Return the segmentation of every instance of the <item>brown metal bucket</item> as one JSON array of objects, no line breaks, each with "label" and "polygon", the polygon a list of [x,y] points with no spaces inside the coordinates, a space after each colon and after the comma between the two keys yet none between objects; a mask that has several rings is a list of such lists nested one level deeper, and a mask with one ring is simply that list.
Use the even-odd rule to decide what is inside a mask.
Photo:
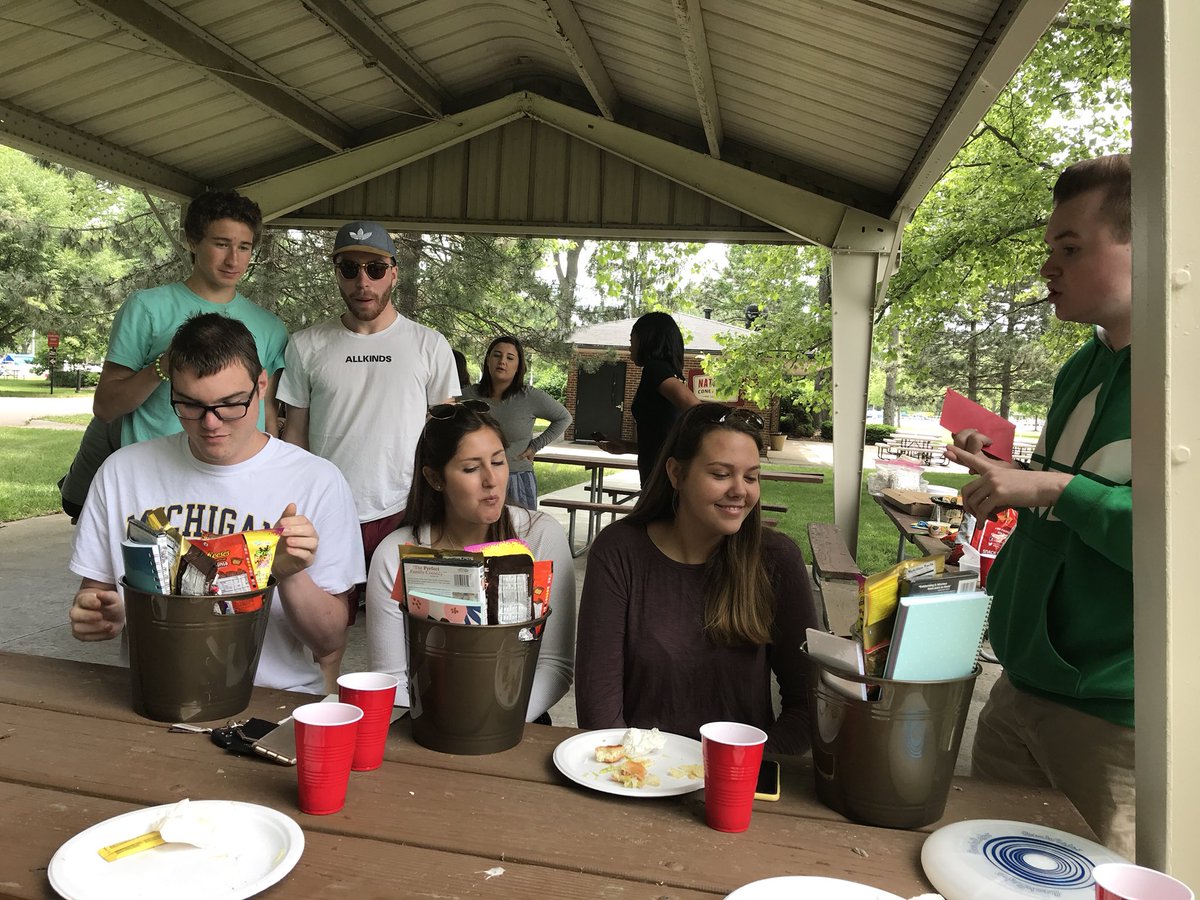
[{"label": "brown metal bucket", "polygon": [[[809,704],[813,767],[817,796],[825,805],[851,819],[871,825],[913,829],[939,820],[944,812],[979,666],[962,678],[942,681],[908,682],[861,676],[829,668],[805,652],[810,665]],[[830,685],[824,675],[867,686],[869,700],[850,697]]]},{"label": "brown metal bucket", "polygon": [[[512,625],[469,625],[445,623],[412,616],[406,616],[413,737],[422,746],[445,753],[479,755],[506,750],[521,742],[534,675],[547,616]],[[522,630],[537,634],[532,640],[520,640]]]},{"label": "brown metal bucket", "polygon": [[[122,578],[130,663],[133,710],[140,715],[160,721],[182,722],[227,719],[245,710],[249,703],[270,613],[275,583],[273,578],[266,589],[216,597],[151,594],[131,587]],[[222,615],[214,612],[214,601],[247,601],[262,597],[261,607],[253,611]]]}]

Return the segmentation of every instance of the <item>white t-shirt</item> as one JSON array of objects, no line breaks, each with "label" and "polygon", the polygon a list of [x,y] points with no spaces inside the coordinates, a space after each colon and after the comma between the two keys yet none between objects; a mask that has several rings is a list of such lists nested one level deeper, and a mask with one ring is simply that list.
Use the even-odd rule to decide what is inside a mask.
[{"label": "white t-shirt", "polygon": [[365,336],[349,331],[337,317],[292,335],[285,354],[285,367],[277,392],[278,399],[294,407],[308,408],[308,449],[336,464],[350,484],[360,522],[375,521],[404,509],[412,481],[415,450],[429,406],[459,395],[460,388],[452,352],[443,335],[399,315],[396,321],[382,332]]},{"label": "white t-shirt", "polygon": [[[307,571],[316,585],[333,594],[344,592],[365,579],[361,535],[349,487],[336,467],[302,449],[272,438],[251,460],[228,466],[206,464],[192,456],[185,432],[126,446],[109,457],[98,471],[80,516],[69,569],[82,577],[118,585],[124,570],[121,546],[128,516],[140,517],[145,511],[162,507],[184,535],[223,534],[270,527],[291,501],[312,521],[319,539],[317,555]],[[255,683],[261,686],[323,694],[323,678],[312,654],[293,632],[287,609],[276,590]],[[124,637],[121,657],[127,661]]]},{"label": "white t-shirt", "polygon": [[[553,579],[551,591],[551,614],[546,624],[538,659],[527,714],[528,722],[538,718],[566,694],[573,680],[577,603],[574,563],[563,527],[547,514],[509,505],[508,510],[518,537],[530,547],[535,559],[553,561]],[[398,547],[403,544],[430,544],[430,534],[426,526],[415,537],[412,528],[404,527],[393,532],[380,543],[373,557],[367,582],[367,636],[371,671],[390,673],[400,680],[397,703],[409,704],[407,626],[407,613],[390,596],[400,567]]]}]

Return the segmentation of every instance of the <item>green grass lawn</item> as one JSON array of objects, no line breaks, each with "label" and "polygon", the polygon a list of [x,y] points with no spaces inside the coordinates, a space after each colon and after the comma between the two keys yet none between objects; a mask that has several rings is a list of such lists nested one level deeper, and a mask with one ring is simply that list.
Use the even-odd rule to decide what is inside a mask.
[{"label": "green grass lawn", "polygon": [[[57,482],[68,469],[81,439],[81,432],[18,427],[0,428],[0,523],[62,511]],[[826,478],[822,484],[763,482],[763,501],[787,505],[788,512],[779,516],[778,528],[792,537],[808,556],[807,525],[813,521],[833,521],[833,489],[831,469],[814,465],[804,470],[822,472]],[[898,536],[895,528],[866,492],[864,479],[861,495],[860,535],[857,559],[860,569],[867,573],[881,570],[894,562]],[[587,480],[587,472],[578,466],[535,463],[540,493],[547,494]],[[934,483],[958,487],[971,477],[934,471],[928,474]],[[55,419],[86,422],[89,416],[63,417]]]},{"label": "green grass lawn", "polygon": [[[24,398],[50,397],[50,384],[45,379],[22,379],[0,378],[0,397]],[[73,387],[56,386],[54,390],[54,396],[73,396],[77,393]],[[80,393],[89,394],[94,392],[94,388],[84,388]]]},{"label": "green grass lawn", "polygon": [[60,415],[49,415],[36,417],[41,421],[45,421],[86,426],[93,419],[92,414],[87,413],[82,414]]},{"label": "green grass lawn", "polygon": [[[788,506],[788,513],[776,516],[779,530],[791,536],[804,551],[806,559],[809,555],[807,525],[811,522],[833,522],[833,492],[832,469],[820,466],[804,466],[803,471],[822,472],[826,478],[820,485],[780,482],[762,482],[762,501]],[[899,535],[895,527],[866,491],[865,475],[860,491],[860,515],[858,551],[855,558],[861,571],[869,574],[894,564]],[[972,476],[933,471],[926,474],[932,482],[958,488]],[[915,545],[908,545],[910,555],[915,555]]]},{"label": "green grass lawn", "polygon": [[61,500],[56,482],[67,472],[81,439],[82,432],[70,430],[41,429],[20,427],[2,427],[0,431],[0,523],[61,511]]}]

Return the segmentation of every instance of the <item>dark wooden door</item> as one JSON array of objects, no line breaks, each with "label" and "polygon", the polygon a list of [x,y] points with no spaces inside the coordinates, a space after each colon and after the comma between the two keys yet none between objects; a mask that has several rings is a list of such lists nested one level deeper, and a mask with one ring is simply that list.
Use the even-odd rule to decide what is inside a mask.
[{"label": "dark wooden door", "polygon": [[622,424],[626,371],[626,362],[603,363],[592,373],[579,367],[577,381],[577,399],[575,415],[575,430],[576,440],[591,441],[593,433],[600,432],[610,439],[620,439],[622,435]]}]

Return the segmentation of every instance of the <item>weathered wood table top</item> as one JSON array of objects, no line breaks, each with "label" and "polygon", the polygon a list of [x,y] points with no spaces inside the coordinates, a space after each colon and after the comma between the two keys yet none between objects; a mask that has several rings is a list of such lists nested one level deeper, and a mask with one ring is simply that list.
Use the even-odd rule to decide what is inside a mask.
[{"label": "weathered wood table top", "polygon": [[[304,830],[307,845],[298,866],[263,897],[593,897],[686,898],[721,896],[751,881],[781,874],[807,874],[856,880],[908,897],[929,890],[918,857],[926,832],[875,828],[849,822],[816,801],[807,760],[781,757],[783,793],[780,802],[757,802],[751,829],[740,835],[719,834],[703,824],[703,793],[640,801],[601,793],[569,783],[552,765],[553,748],[577,730],[529,725],[520,746],[488,757],[443,755],[414,744],[407,718],[393,724],[383,768],[352,775],[345,810],[327,817],[306,816],[296,808],[296,771],[258,758],[228,755],[202,735],[170,733],[165,725],[137,717],[130,706],[126,669],[0,652],[0,844],[0,894],[22,898],[54,897],[45,869],[58,846],[94,823],[139,807],[175,802],[181,798],[237,800],[262,804],[291,816]],[[974,818],[1005,818],[1038,823],[1090,837],[1091,833],[1071,805],[1058,793],[956,778],[943,823]],[[247,716],[280,719],[308,696],[256,688]],[[503,875],[484,878],[492,867],[503,867]]]}]

